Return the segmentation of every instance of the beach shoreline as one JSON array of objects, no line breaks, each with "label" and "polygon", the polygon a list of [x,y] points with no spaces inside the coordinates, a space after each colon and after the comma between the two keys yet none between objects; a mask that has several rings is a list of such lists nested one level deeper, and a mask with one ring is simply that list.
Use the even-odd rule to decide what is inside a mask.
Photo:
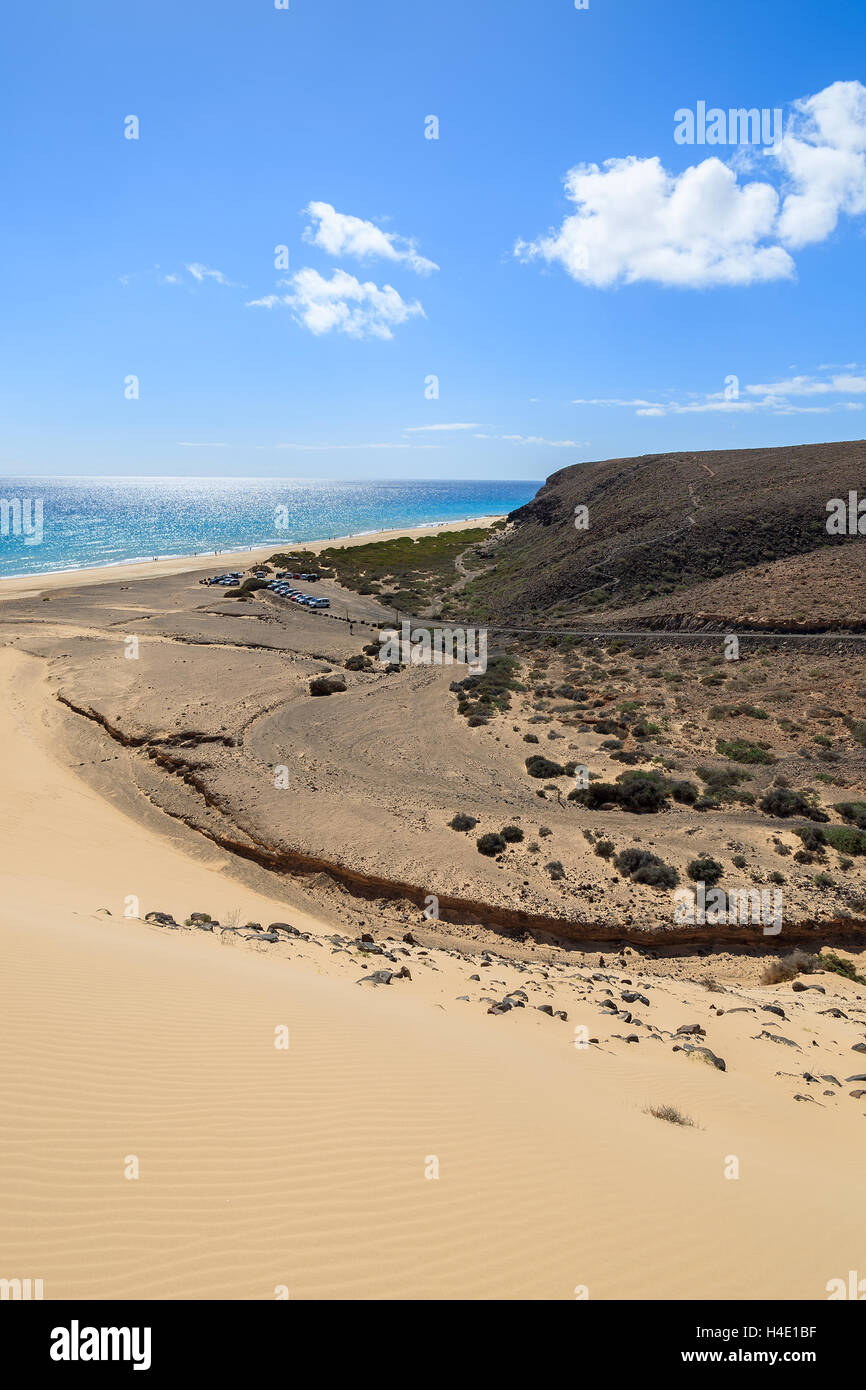
[{"label": "beach shoreline", "polygon": [[86,585],[157,578],[220,568],[237,562],[246,569],[265,560],[277,550],[299,549],[317,554],[331,546],[350,546],[374,543],[406,536],[414,539],[440,531],[460,531],[482,526],[491,526],[504,518],[500,515],[483,515],[454,521],[420,523],[416,526],[366,532],[307,541],[288,539],[239,550],[201,552],[183,556],[158,557],[150,560],[128,560],[107,565],[52,572],[40,575],[20,575],[0,577],[0,600],[26,597]]}]

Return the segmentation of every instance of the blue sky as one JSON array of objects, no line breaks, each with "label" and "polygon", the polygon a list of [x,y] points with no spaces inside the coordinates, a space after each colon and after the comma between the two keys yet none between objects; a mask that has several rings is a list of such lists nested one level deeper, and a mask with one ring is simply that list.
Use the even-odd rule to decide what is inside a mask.
[{"label": "blue sky", "polygon": [[[712,8],[633,0],[525,0],[290,0],[286,11],[265,0],[63,4],[51,0],[7,15],[0,103],[3,190],[0,468],[4,473],[496,478],[538,478],[586,458],[863,437],[866,396],[862,316],[866,219],[866,9],[860,0],[824,0],[819,9],[779,0],[732,0]],[[687,145],[674,140],[675,111],[706,107],[782,110],[785,134],[779,146]],[[275,268],[275,246],[289,247],[289,269]],[[123,136],[128,115],[141,122],[137,141]],[[439,118],[439,139],[424,138],[428,115]],[[128,376],[138,377],[139,399],[124,398]],[[424,394],[430,375],[439,377],[438,400]]]}]

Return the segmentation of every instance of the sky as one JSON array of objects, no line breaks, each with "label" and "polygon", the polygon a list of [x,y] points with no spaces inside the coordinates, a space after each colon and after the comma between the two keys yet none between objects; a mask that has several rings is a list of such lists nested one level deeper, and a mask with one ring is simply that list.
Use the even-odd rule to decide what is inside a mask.
[{"label": "sky", "polygon": [[[6,475],[230,475],[262,477],[539,479],[578,461],[662,452],[857,439],[865,434],[866,68],[866,7],[861,0],[734,0],[708,7],[661,0],[461,0],[151,0],[140,6],[46,1],[6,12],[0,76],[0,173],[5,214],[0,227],[0,472]],[[760,128],[728,116],[741,109],[767,113]]]}]

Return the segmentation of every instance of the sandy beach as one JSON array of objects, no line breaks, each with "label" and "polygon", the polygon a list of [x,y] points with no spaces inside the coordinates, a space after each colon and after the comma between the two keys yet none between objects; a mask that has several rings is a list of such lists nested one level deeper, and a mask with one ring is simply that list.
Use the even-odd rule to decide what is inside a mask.
[{"label": "sandy beach", "polygon": [[[45,1299],[826,1298],[826,1282],[860,1266],[864,1241],[859,1152],[866,1112],[866,987],[826,972],[762,985],[768,951],[712,946],[659,951],[640,943],[655,890],[621,885],[576,826],[619,826],[612,811],[588,820],[556,800],[539,801],[523,770],[523,707],[487,730],[468,729],[448,691],[449,670],[346,671],[347,692],[328,700],[310,699],[309,680],[354,655],[368,636],[263,595],[238,605],[197,585],[206,560],[19,582],[0,616],[0,712],[8,816],[0,854],[3,1057],[24,1059],[3,1074],[2,1221],[6,1265],[44,1283]],[[503,864],[482,857],[448,818],[471,806],[486,826],[517,823],[546,839],[568,876],[553,883],[531,846]],[[691,843],[711,846],[731,830],[720,814]],[[862,972],[866,953],[851,937],[845,955]],[[548,928],[514,929],[517,908]],[[442,899],[438,921],[422,910],[428,893]],[[650,1112],[673,1106],[683,1124]]]},{"label": "sandy beach", "polygon": [[415,538],[441,531],[459,531],[493,524],[502,518],[494,515],[449,522],[430,523],[421,526],[304,541],[285,540],[260,547],[238,551],[221,551],[189,556],[169,557],[39,575],[28,575],[0,578],[0,601],[15,597],[23,597],[73,587],[117,581],[129,582],[140,579],[171,577],[188,573],[222,572],[231,567],[246,570],[278,551],[304,550],[317,554],[328,546],[354,546],[406,536]]}]

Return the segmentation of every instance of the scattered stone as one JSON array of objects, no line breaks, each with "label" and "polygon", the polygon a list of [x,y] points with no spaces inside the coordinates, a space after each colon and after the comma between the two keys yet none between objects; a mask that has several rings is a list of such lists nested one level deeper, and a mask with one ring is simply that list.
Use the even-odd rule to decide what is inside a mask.
[{"label": "scattered stone", "polygon": [[758,1037],[763,1037],[780,1044],[787,1045],[799,1049],[799,1045],[794,1041],[787,1038],[782,1035],[773,1034],[767,1030],[762,1030]]},{"label": "scattered stone", "polygon": [[340,675],[334,674],[330,675],[324,675],[310,679],[309,689],[311,696],[329,696],[334,693],[341,693],[346,691],[347,687],[345,678]]},{"label": "scattered stone", "polygon": [[724,1060],[709,1049],[705,1047],[684,1044],[681,1050],[691,1057],[698,1057],[707,1064],[711,1065],[722,1072],[726,1071],[726,1064]]},{"label": "scattered stone", "polygon": [[784,1011],[779,1005],[769,1004],[762,1006],[762,1011],[769,1012],[787,1021],[787,1019]]},{"label": "scattered stone", "polygon": [[376,985],[382,984],[389,985],[395,979],[400,979],[404,978],[411,979],[411,974],[405,965],[400,971],[394,972],[385,969],[374,971],[370,974],[363,977],[355,983],[362,984],[366,983]]}]

